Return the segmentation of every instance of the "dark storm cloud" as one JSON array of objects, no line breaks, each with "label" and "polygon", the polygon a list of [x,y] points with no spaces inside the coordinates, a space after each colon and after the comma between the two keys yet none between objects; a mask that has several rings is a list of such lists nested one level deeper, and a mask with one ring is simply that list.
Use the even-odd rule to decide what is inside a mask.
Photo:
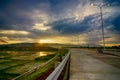
[{"label": "dark storm cloud", "polygon": [[[70,1],[66,0],[49,0],[52,10],[56,12],[58,11],[67,10],[69,8],[70,8],[74,7],[78,5],[80,1],[79,0],[73,1],[75,0],[68,0]],[[73,5],[73,3],[74,3],[74,4]]]},{"label": "dark storm cloud", "polygon": [[[33,21],[31,19],[27,18],[26,17],[28,16],[23,17],[25,16],[19,16],[15,17],[11,15],[12,16],[6,15],[5,16],[3,20],[0,16],[0,29],[2,29],[6,30],[4,29],[9,30],[7,29],[11,30],[9,29],[19,30],[23,30],[28,28],[28,27],[33,25]],[[6,19],[6,17],[7,17],[7,18]]]},{"label": "dark storm cloud", "polygon": [[113,21],[113,25],[115,26],[116,30],[120,30],[120,15],[116,17]]},{"label": "dark storm cloud", "polygon": [[110,4],[110,6],[120,6],[120,0],[105,0],[106,3]]},{"label": "dark storm cloud", "polygon": [[[53,34],[62,35],[66,35],[79,34],[81,35],[88,32],[91,34],[92,31],[100,29],[101,31],[100,14],[93,7],[89,7],[91,6],[87,4],[91,3],[88,1],[90,0],[0,0],[0,30],[4,32],[5,30],[21,31],[25,31],[30,33],[26,35],[18,34],[5,34],[1,33],[0,36],[1,37],[16,38],[25,38],[36,39],[39,37],[48,37],[52,35],[55,36],[57,36]],[[120,5],[120,0],[94,0],[92,1],[97,1],[98,3],[101,1],[105,1],[103,2],[108,3],[111,5],[108,10],[108,12],[110,8],[113,11],[107,19],[105,16],[104,22],[104,24],[105,30],[107,26],[111,26],[112,25],[113,27],[109,29],[107,29],[113,33],[113,34],[117,32],[119,35],[120,29],[119,23],[120,21],[120,14],[118,17],[117,15],[120,13],[116,13],[120,11],[118,10],[117,10]],[[43,24],[42,28],[43,27],[52,27],[47,30],[43,31],[38,27],[42,27],[38,25],[37,28],[35,28],[36,24]],[[101,41],[96,39],[98,38],[92,38],[91,41]],[[92,13],[92,8],[93,10],[96,13]],[[104,19],[104,15],[106,16],[106,14],[103,13],[103,17]],[[77,20],[76,19],[76,18],[81,18]],[[111,16],[115,16],[116,17],[113,17]],[[87,39],[89,37],[88,35]]]},{"label": "dark storm cloud", "polygon": [[45,7],[45,5],[44,5],[47,0],[11,0],[13,1],[7,0],[0,0],[0,29],[13,29],[20,30],[29,29],[29,27],[33,26],[34,22],[34,20],[32,19],[30,14],[32,13],[32,10],[36,9],[40,10],[39,9],[44,11]]},{"label": "dark storm cloud", "polygon": [[34,10],[37,10],[39,12],[38,16],[39,14],[41,15],[43,14],[40,14],[40,10],[42,12],[48,12],[49,15],[49,11],[48,11],[49,9],[48,0],[0,0],[0,28],[1,32],[3,29],[3,31],[10,30],[17,32],[18,31],[25,31],[30,33],[28,35],[24,35],[20,33],[18,34],[12,34],[12,35],[8,33],[6,34],[0,33],[0,37],[3,38],[1,37],[6,37],[11,40],[14,39],[22,40],[22,38],[24,42],[24,38],[27,39],[27,38],[30,39],[36,39],[40,37],[38,36],[48,35],[48,33],[43,32],[39,30],[34,30],[33,27],[36,23],[36,19],[37,20],[40,22],[42,21],[42,19],[40,16],[39,21],[38,19],[33,17],[34,16],[36,16],[36,14],[34,14]]},{"label": "dark storm cloud", "polygon": [[[28,26],[32,26],[34,22],[34,20],[29,16],[32,16],[27,14],[31,13],[32,10],[37,9],[43,11],[46,9],[44,8],[49,8],[44,4],[49,4],[50,2],[51,10],[54,13],[60,13],[60,15],[62,11],[65,12],[66,8],[70,8],[70,6],[73,7],[72,5],[69,5],[72,4],[74,5],[74,7],[77,3],[78,5],[77,1],[78,2],[78,0],[76,1],[72,0],[69,0],[69,3],[68,2],[67,0],[11,0],[13,1],[7,0],[0,0],[0,29],[23,29]],[[75,5],[72,3],[76,3]]]},{"label": "dark storm cloud", "polygon": [[112,23],[114,26],[114,30],[115,30],[120,33],[120,15],[116,17],[112,22]]},{"label": "dark storm cloud", "polygon": [[119,35],[120,31],[120,14],[114,17],[111,16],[103,20],[104,22],[104,27],[111,26],[112,26],[112,27],[108,29],[110,31],[114,33],[118,33]]},{"label": "dark storm cloud", "polygon": [[49,0],[0,0],[0,8],[3,9],[7,8],[11,6],[15,7],[13,6],[20,7],[22,9],[26,9],[30,10],[31,8],[35,8],[37,6],[41,3],[45,3]]},{"label": "dark storm cloud", "polygon": [[61,33],[62,34],[69,34],[83,32],[86,28],[86,26],[82,27],[80,26],[83,26],[79,24],[81,23],[74,23],[74,19],[69,22],[69,19],[67,19],[63,20],[57,21],[52,24],[52,29],[57,31]]},{"label": "dark storm cloud", "polygon": [[78,0],[49,0],[51,8],[51,12],[52,12],[55,18],[62,17],[66,15],[67,15],[68,12],[71,11],[77,7],[80,3],[80,1]]},{"label": "dark storm cloud", "polygon": [[98,18],[99,17],[95,15],[97,14],[93,15],[92,15],[85,17],[83,21],[78,21],[73,18],[70,18],[62,20],[56,21],[51,24],[48,24],[52,26],[52,29],[56,30],[62,34],[70,34],[83,33],[89,30],[91,30],[91,24],[95,23],[94,24],[96,23],[92,22],[92,21],[94,18]]}]

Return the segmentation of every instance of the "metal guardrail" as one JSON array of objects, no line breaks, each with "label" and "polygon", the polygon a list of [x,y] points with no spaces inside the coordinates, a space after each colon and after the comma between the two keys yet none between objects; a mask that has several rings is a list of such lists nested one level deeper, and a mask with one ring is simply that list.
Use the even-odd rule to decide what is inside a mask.
[{"label": "metal guardrail", "polygon": [[12,79],[13,80],[18,80],[23,77],[27,76],[38,70],[42,68],[48,64],[52,62],[60,56],[58,55],[55,56],[55,57],[48,61],[44,63],[43,64],[36,67],[20,75]]},{"label": "metal guardrail", "polygon": [[68,61],[70,56],[70,51],[65,57],[63,60],[57,67],[46,79],[47,80],[57,80],[60,75],[62,71],[65,66],[65,65]]}]

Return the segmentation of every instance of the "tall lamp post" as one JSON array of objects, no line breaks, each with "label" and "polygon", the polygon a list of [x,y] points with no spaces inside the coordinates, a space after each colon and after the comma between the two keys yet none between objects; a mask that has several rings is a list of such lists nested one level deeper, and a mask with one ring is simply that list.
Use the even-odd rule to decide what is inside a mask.
[{"label": "tall lamp post", "polygon": [[100,10],[101,21],[102,33],[103,44],[104,50],[105,48],[105,38],[104,31],[103,18],[103,12],[102,11],[103,5],[101,5],[91,4],[91,6],[95,6],[99,8]]}]

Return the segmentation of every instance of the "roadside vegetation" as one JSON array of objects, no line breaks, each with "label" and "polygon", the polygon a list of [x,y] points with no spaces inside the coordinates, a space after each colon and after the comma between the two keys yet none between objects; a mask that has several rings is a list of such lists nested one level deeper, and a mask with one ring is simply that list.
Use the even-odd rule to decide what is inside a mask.
[{"label": "roadside vegetation", "polygon": [[[68,52],[68,50],[63,48],[59,50],[60,49],[53,47],[55,48],[46,45],[36,44],[38,43],[30,44],[32,43],[28,44],[28,43],[26,44],[16,44],[4,45],[0,45],[0,80],[10,80],[28,71],[33,69],[50,60],[56,56],[58,56],[58,57],[54,59],[56,60],[52,60],[55,61],[59,60],[60,56],[58,55],[63,56]],[[21,79],[23,80],[25,79],[26,80],[30,77],[32,77],[31,80],[36,78],[40,76],[37,75],[41,75],[48,71],[50,69],[54,67],[54,63],[53,62],[51,63],[46,66],[41,70],[42,69],[39,69],[31,74],[30,74],[23,78]],[[41,56],[41,51],[44,54],[48,54],[45,56]]]},{"label": "roadside vegetation", "polygon": [[10,44],[4,45],[0,45],[0,51],[56,51],[59,49],[51,47],[50,47],[45,44],[33,43],[23,43],[21,44]]}]

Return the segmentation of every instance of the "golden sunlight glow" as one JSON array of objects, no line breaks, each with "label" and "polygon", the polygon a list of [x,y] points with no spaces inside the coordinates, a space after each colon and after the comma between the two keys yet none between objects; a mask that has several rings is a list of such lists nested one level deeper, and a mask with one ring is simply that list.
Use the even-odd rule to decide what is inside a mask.
[{"label": "golden sunlight glow", "polygon": [[40,23],[38,24],[34,24],[36,25],[32,27],[35,29],[42,30],[44,31],[49,29],[51,27],[47,26],[43,25],[45,24]]},{"label": "golden sunlight glow", "polygon": [[11,34],[9,35],[17,34],[28,35],[30,33],[26,31],[22,31],[10,30],[0,30],[0,33],[3,34]]},{"label": "golden sunlight glow", "polygon": [[80,19],[78,18],[81,18],[79,14],[76,13],[75,15],[75,19],[78,20]]},{"label": "golden sunlight glow", "polygon": [[47,40],[42,39],[44,40],[40,40],[39,43],[56,43],[52,40],[46,39]]},{"label": "golden sunlight glow", "polygon": [[106,46],[119,46],[120,44],[114,44],[110,43],[112,44],[106,44]]},{"label": "golden sunlight glow", "polygon": [[[87,42],[86,41],[86,37],[82,36],[77,37],[79,36],[77,35],[78,36],[75,35],[73,36],[61,36],[51,37],[44,39],[39,40],[38,43],[56,43],[69,44],[79,44],[77,43],[82,44],[86,44]],[[79,40],[79,41],[78,42],[78,40]]]},{"label": "golden sunlight glow", "polygon": [[39,52],[38,55],[39,56],[47,56],[47,54],[43,52]]}]

